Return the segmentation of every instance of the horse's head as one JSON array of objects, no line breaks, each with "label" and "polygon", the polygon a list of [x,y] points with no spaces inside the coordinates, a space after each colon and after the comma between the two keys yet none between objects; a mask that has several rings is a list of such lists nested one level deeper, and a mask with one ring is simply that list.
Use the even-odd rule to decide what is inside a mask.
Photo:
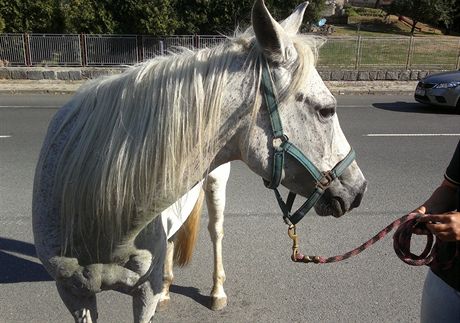
[{"label": "horse's head", "polygon": [[[256,44],[256,49],[259,53],[261,82],[256,101],[260,107],[254,119],[242,150],[241,158],[248,164],[251,169],[260,175],[268,182],[273,181],[274,157],[276,151],[286,139],[296,147],[321,172],[329,171],[349,154],[351,148],[340,127],[336,112],[337,106],[335,98],[329,91],[314,67],[318,39],[297,35],[308,3],[301,4],[287,19],[280,23],[273,19],[262,0],[257,0],[253,6],[252,21]],[[356,162],[352,162],[339,176],[324,187],[324,193],[314,207],[317,214],[339,216],[359,205],[366,187],[366,182]],[[293,192],[308,197],[318,187],[317,178],[297,159],[290,154],[285,154],[284,163],[276,167],[280,168],[279,177],[281,184]],[[265,98],[271,87],[264,83],[264,72],[274,90],[279,115],[284,133],[277,138],[273,113],[269,113],[270,100]],[[327,177],[321,180],[328,182]]]}]

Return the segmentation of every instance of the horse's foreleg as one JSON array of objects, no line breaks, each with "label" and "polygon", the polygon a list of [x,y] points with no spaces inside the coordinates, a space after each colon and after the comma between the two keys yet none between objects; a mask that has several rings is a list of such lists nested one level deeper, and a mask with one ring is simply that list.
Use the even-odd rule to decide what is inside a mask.
[{"label": "horse's foreleg", "polygon": [[97,322],[98,314],[97,310],[96,295],[94,294],[84,295],[86,296],[80,295],[78,296],[74,294],[68,286],[61,282],[57,281],[56,283],[59,294],[64,303],[74,318],[76,323],[93,323]]},{"label": "horse's foreleg", "polygon": [[149,268],[148,276],[148,280],[143,283],[135,290],[131,294],[133,298],[133,308],[134,322],[139,323],[146,323],[151,321],[154,315],[156,308],[161,296],[163,281],[163,272],[166,248],[166,243],[167,239],[163,228],[161,218],[157,217],[139,234],[136,240],[136,246],[139,248],[144,248],[149,250],[151,256],[150,261],[146,262],[141,261],[145,268]]},{"label": "horse's foreleg", "polygon": [[211,310],[222,310],[227,304],[227,297],[223,285],[226,279],[222,257],[222,242],[224,234],[223,227],[224,217],[226,186],[230,170],[230,164],[226,164],[218,168],[216,172],[211,173],[207,180],[205,187],[207,207],[209,214],[209,219],[208,228],[213,245],[214,259],[213,286],[211,293]]},{"label": "horse's foreleg", "polygon": [[147,323],[151,321],[154,315],[156,307],[162,296],[163,273],[164,259],[165,255],[163,251],[162,253],[157,255],[153,269],[149,276],[148,280],[142,284],[131,294],[133,298],[133,314],[135,323]]},{"label": "horse's foreleg", "polygon": [[173,270],[174,260],[174,240],[173,238],[170,240],[168,240],[166,252],[164,268],[163,277],[163,281],[162,294],[159,305],[157,311],[165,310],[168,306],[170,301],[170,292],[169,290],[171,285],[174,278]]}]

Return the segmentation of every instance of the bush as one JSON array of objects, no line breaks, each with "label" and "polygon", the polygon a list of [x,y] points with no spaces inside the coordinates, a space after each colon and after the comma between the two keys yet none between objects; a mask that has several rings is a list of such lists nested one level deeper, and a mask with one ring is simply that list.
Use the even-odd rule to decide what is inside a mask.
[{"label": "bush", "polygon": [[3,32],[5,28],[5,23],[4,19],[0,16],[0,33],[4,33]]},{"label": "bush", "polygon": [[387,14],[381,9],[378,9],[362,7],[344,6],[346,13],[350,16],[362,16],[379,17],[383,17]]},{"label": "bush", "polygon": [[345,9],[346,15],[351,17],[354,16],[359,16],[359,15],[355,9],[355,7],[347,6],[345,6]]}]

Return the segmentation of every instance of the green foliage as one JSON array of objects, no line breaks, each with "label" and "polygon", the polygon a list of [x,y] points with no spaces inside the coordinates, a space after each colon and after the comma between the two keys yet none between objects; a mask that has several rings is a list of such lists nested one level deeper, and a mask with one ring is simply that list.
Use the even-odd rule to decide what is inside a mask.
[{"label": "green foliage", "polygon": [[111,11],[114,19],[117,23],[117,27],[115,31],[118,33],[139,34],[146,34],[165,35],[174,32],[178,24],[174,16],[173,12],[172,2],[168,0],[111,0]]},{"label": "green foliage", "polygon": [[304,22],[306,22],[309,24],[311,24],[318,21],[323,17],[322,13],[326,8],[325,0],[310,0],[310,3],[306,10],[304,18]]},{"label": "green foliage", "polygon": [[[253,0],[0,0],[0,32],[69,33],[107,33],[164,35],[179,34],[230,34],[238,28],[245,30],[250,24]],[[390,13],[403,15],[411,18],[416,22],[423,22],[444,25],[447,29],[460,30],[460,0],[395,0],[388,9]],[[275,19],[282,20],[288,16],[302,0],[265,0],[266,4]],[[322,17],[322,13],[326,7],[325,0],[310,0],[304,19],[304,25],[315,23]],[[345,7],[348,15],[382,16],[383,11],[374,9]]]},{"label": "green foliage", "polygon": [[432,24],[436,24],[440,23],[447,27],[448,30],[454,23],[456,15],[460,15],[459,6],[460,1],[456,0],[395,0],[391,5],[386,8],[387,12],[391,14],[401,15],[409,17],[413,20],[412,33],[413,33],[418,22],[422,22]]},{"label": "green foliage", "polygon": [[229,34],[239,27],[243,29],[250,25],[250,14],[253,3],[253,0],[242,0],[238,1],[226,0],[216,0],[212,1],[206,0],[176,0],[175,11],[177,13],[180,24],[178,28],[178,33],[188,34],[192,33],[211,34]]},{"label": "green foliage", "polygon": [[5,23],[4,19],[0,16],[0,33],[2,33],[4,31],[5,27]]},{"label": "green foliage", "polygon": [[5,31],[8,32],[56,32],[54,18],[55,0],[0,0],[0,14],[6,23],[5,26]]},{"label": "green foliage", "polygon": [[62,17],[63,23],[62,32],[69,33],[114,33],[116,26],[111,13],[108,8],[108,1],[78,0],[70,0],[66,1],[60,1],[59,6],[59,16]]},{"label": "green foliage", "polygon": [[458,6],[455,4],[459,1],[455,0],[437,0],[439,1],[435,1],[434,6],[435,9],[438,14],[437,17],[438,22],[445,26],[448,31],[451,28],[455,18],[456,12],[460,13]]},{"label": "green foliage", "polygon": [[435,20],[436,13],[433,9],[433,4],[434,0],[395,0],[391,5],[386,8],[387,12],[391,14],[401,15],[409,17],[413,20],[412,31],[410,32],[414,33],[417,22],[429,22]]},{"label": "green foliage", "polygon": [[346,6],[345,9],[346,16],[347,15],[351,17],[355,16],[359,16],[358,12],[357,12],[355,7],[350,6]]},{"label": "green foliage", "polygon": [[381,17],[385,15],[384,11],[380,9],[371,8],[363,7],[352,7],[358,15],[365,16],[377,17]]}]

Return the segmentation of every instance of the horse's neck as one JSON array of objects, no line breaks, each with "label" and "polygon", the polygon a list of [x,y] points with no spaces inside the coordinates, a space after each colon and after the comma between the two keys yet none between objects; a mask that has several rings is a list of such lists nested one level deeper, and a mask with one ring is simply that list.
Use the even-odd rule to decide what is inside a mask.
[{"label": "horse's neck", "polygon": [[251,122],[254,99],[256,91],[254,84],[255,82],[241,71],[241,61],[235,61],[232,69],[240,71],[232,74],[229,78],[224,95],[221,114],[221,123],[219,128],[218,151],[214,159],[210,161],[210,168],[207,170],[211,171],[221,165],[231,161],[241,159],[241,155],[240,146],[248,132]]}]

